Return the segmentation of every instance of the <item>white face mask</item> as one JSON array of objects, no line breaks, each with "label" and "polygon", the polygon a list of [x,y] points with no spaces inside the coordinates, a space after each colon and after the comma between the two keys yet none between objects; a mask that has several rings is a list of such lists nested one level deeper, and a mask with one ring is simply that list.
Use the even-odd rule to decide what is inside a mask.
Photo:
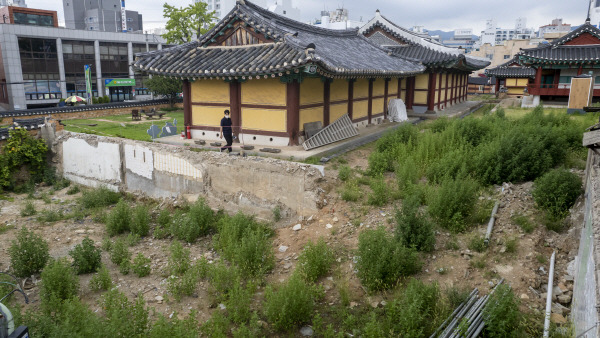
[{"label": "white face mask", "polygon": [[224,117],[228,119],[231,117],[227,115]]}]

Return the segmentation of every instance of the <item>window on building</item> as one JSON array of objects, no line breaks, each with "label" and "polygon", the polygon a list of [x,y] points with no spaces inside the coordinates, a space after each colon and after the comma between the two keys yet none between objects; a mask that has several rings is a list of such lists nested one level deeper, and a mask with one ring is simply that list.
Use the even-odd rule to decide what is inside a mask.
[{"label": "window on building", "polygon": [[564,84],[570,84],[571,82],[571,80],[572,76],[560,76],[559,79],[559,83]]},{"label": "window on building", "polygon": [[510,59],[510,55],[504,55],[504,59]]},{"label": "window on building", "polygon": [[127,22],[131,22],[134,20],[131,18],[127,18]]},{"label": "window on building", "polygon": [[600,84],[600,76],[596,76],[595,79],[595,84]]},{"label": "window on building", "polygon": [[57,56],[56,47],[56,40],[48,39],[18,38],[19,50],[25,90],[26,99],[31,100],[57,99],[61,97]]},{"label": "window on building", "polygon": [[14,24],[30,25],[41,26],[46,26],[50,27],[54,26],[54,19],[52,16],[46,15],[31,14],[15,12],[14,14],[13,12]]}]

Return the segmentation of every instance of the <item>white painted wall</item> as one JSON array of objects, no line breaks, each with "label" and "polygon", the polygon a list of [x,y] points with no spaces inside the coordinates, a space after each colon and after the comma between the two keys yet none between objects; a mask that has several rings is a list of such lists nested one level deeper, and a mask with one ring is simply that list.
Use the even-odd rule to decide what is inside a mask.
[{"label": "white painted wall", "polygon": [[62,146],[63,160],[63,172],[66,174],[71,174],[78,177],[87,178],[99,181],[118,183],[121,182],[121,163],[119,145],[114,143],[108,143],[100,142],[95,146],[91,145],[83,139],[70,138],[64,142]]},{"label": "white painted wall", "polygon": [[149,148],[138,145],[125,144],[124,147],[125,161],[126,169],[127,169],[136,174],[149,179],[152,179],[153,169],[153,152]]}]

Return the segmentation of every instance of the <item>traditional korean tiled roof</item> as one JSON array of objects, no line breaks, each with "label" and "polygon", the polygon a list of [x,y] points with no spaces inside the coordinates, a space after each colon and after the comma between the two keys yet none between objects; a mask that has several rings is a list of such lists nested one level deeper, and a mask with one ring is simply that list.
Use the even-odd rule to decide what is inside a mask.
[{"label": "traditional korean tiled roof", "polygon": [[[255,76],[280,76],[293,72],[316,72],[329,77],[373,77],[410,76],[424,71],[425,67],[419,63],[394,56],[386,50],[371,42],[356,30],[330,30],[304,24],[273,13],[249,2],[238,0],[237,4],[228,15],[198,41],[162,50],[136,54],[136,59],[133,65],[135,69],[146,73],[183,78],[243,78]],[[222,30],[231,27],[231,23],[240,20],[273,42],[232,47],[224,46],[210,46],[220,35]]]},{"label": "traditional korean tiled roof", "polygon": [[[394,55],[412,60],[417,61],[430,68],[436,67],[453,68],[461,70],[469,71],[481,69],[487,67],[491,62],[487,59],[474,57],[466,55],[459,49],[447,47],[435,41],[397,25],[376,11],[375,17],[358,30],[363,34],[368,36],[371,41],[391,50]],[[383,31],[406,44],[402,45],[380,32]]]},{"label": "traditional korean tiled roof", "polygon": [[533,67],[522,66],[518,65],[518,61],[516,57],[509,61],[494,68],[489,69],[485,70],[485,74],[489,76],[494,76],[500,78],[531,78],[535,77],[536,71]]},{"label": "traditional korean tiled roof", "polygon": [[565,45],[570,41],[577,38],[583,34],[590,34],[600,40],[600,30],[592,25],[588,21],[575,30],[549,44],[537,48],[522,50],[517,54],[520,64],[547,63],[596,63],[600,62],[600,44],[570,45]]}]

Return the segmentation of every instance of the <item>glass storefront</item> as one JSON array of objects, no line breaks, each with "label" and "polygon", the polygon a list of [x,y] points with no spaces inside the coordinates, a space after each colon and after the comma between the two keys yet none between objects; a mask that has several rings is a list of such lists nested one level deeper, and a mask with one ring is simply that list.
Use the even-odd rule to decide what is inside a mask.
[{"label": "glass storefront", "polygon": [[19,37],[18,40],[25,91],[26,99],[31,100],[57,99],[61,98],[57,55],[56,44],[56,40],[48,39],[40,39]]}]

